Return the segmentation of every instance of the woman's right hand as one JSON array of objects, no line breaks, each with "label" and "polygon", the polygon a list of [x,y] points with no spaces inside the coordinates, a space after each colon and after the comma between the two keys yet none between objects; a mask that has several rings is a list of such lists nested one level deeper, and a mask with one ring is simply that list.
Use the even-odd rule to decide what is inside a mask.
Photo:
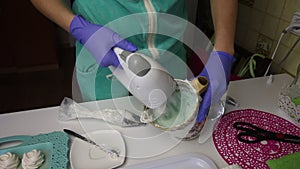
[{"label": "woman's right hand", "polygon": [[100,67],[107,67],[111,65],[115,67],[119,66],[119,62],[116,55],[112,49],[115,47],[118,47],[128,51],[133,52],[137,50],[137,47],[128,41],[124,39],[118,34],[110,29],[101,25],[93,24],[86,20],[80,15],[76,15],[73,19],[70,25],[70,32],[72,36],[82,44],[84,45],[93,56]]}]

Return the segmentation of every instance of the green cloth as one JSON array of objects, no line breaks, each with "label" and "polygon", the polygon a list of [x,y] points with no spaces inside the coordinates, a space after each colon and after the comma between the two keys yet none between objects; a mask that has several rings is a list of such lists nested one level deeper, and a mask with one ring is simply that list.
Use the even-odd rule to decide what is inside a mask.
[{"label": "green cloth", "polygon": [[292,99],[292,101],[296,106],[300,105],[300,97],[299,97]]},{"label": "green cloth", "polygon": [[[145,1],[141,0],[76,0],[74,3],[72,8],[74,13],[82,15],[86,19],[93,23],[108,27],[136,45],[140,51],[149,56],[152,54],[147,43],[149,27],[149,15],[146,10]],[[168,14],[187,20],[187,12],[185,6],[185,2],[182,0],[152,0],[151,2],[155,10],[157,23],[158,23],[155,28],[157,33],[154,37],[154,46],[159,52],[159,57],[155,59],[176,78],[184,79],[187,73],[186,69],[186,52],[180,39],[184,32],[186,24],[175,24],[167,17],[160,17],[158,13]],[[88,101],[95,100],[113,98],[128,95],[128,92],[118,80],[114,79],[112,80],[107,78],[107,75],[112,74],[108,68],[100,68],[90,54],[78,41],[76,44],[76,76],[81,92],[84,101]],[[173,59],[175,55],[177,59]]]},{"label": "green cloth", "polygon": [[300,158],[300,151],[292,154],[289,154],[280,158],[276,159],[274,159],[266,161],[267,165],[271,168],[269,169],[299,169],[300,167],[300,162],[299,164]]}]

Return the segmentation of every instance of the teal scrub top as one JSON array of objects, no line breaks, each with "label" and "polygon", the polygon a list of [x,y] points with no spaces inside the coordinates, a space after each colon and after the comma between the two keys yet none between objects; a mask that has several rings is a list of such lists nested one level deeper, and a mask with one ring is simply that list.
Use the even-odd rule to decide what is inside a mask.
[{"label": "teal scrub top", "polygon": [[[182,42],[180,40],[184,32],[186,25],[181,22],[177,24],[176,20],[179,19],[187,20],[187,13],[184,0],[75,0],[72,7],[73,13],[81,15],[92,23],[102,25],[108,27],[119,34],[124,38],[136,45],[139,51],[153,58],[161,64],[173,77],[182,79],[186,78],[186,52]],[[107,68],[103,68],[99,67],[89,52],[78,42],[76,44],[76,76],[80,89],[83,101],[100,100],[125,96],[129,94],[127,90],[116,78],[111,76],[111,71]]]}]

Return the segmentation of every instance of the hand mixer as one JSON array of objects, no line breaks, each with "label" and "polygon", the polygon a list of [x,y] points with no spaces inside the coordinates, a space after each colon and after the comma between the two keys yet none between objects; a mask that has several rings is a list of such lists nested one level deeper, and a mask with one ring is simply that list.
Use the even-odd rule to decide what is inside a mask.
[{"label": "hand mixer", "polygon": [[[196,82],[192,80],[191,84],[187,81],[177,80],[172,77],[162,66],[151,58],[141,53],[137,52],[133,53],[123,50],[119,48],[114,48],[114,52],[115,52],[119,60],[121,66],[117,67],[118,68],[111,66],[109,67],[113,74],[132,94],[146,106],[146,109],[150,109],[150,111],[145,111],[149,114],[144,112],[141,117],[141,121],[146,122],[152,122],[158,118],[167,111],[176,112],[180,112],[181,107],[179,106],[183,105],[181,95],[181,91],[177,91],[184,86],[189,86],[187,90],[192,90],[195,94],[206,89],[208,83],[207,79],[203,79],[195,78]],[[198,98],[193,99],[198,102]],[[148,117],[145,117],[145,114],[147,114]]]},{"label": "hand mixer", "polygon": [[176,82],[170,74],[159,64],[149,57],[141,53],[132,53],[116,47],[114,50],[119,60],[121,66],[117,68],[112,66],[109,67],[113,74],[127,89],[134,96],[140,101],[148,108],[153,109],[160,109],[162,113],[165,108],[167,100],[172,94],[176,88]]}]

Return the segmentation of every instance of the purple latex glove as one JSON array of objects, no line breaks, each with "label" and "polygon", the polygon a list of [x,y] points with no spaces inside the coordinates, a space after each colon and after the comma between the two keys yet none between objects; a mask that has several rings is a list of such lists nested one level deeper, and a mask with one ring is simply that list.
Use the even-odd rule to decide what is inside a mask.
[{"label": "purple latex glove", "polygon": [[210,106],[213,102],[214,103],[218,102],[225,92],[226,92],[230,77],[231,69],[232,65],[235,60],[235,58],[229,54],[225,52],[217,51],[215,51],[211,53],[207,63],[206,62],[205,67],[203,70],[199,75],[199,76],[203,76],[207,78],[209,81],[209,85],[207,90],[204,94],[198,113],[197,120],[197,122],[201,122],[206,116],[209,111]]},{"label": "purple latex glove", "polygon": [[72,36],[87,48],[89,52],[93,55],[100,67],[107,67],[111,65],[116,67],[120,64],[118,60],[116,55],[113,50],[113,47],[118,47],[128,51],[133,52],[137,50],[137,47],[131,43],[123,39],[120,35],[108,28],[104,27],[100,25],[93,24],[84,19],[81,15],[76,15],[73,19],[70,25],[70,32]]}]

